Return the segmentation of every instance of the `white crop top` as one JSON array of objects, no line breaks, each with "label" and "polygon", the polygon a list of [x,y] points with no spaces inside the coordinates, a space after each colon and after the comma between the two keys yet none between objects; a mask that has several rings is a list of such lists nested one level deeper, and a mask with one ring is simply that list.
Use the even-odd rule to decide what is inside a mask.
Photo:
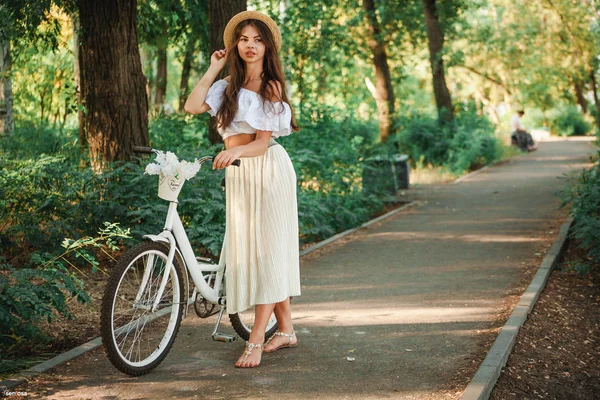
[{"label": "white crop top", "polygon": [[[264,101],[264,107],[259,94],[253,91],[241,87],[238,97],[238,109],[230,126],[217,128],[223,139],[238,134],[247,134],[256,133],[257,130],[272,131],[272,138],[276,138],[292,134],[291,120],[292,114],[290,106],[285,102],[272,102],[268,100]],[[207,92],[205,103],[210,106],[208,113],[212,116],[216,116],[217,112],[222,104],[223,96],[228,83],[224,78],[214,83]]]}]

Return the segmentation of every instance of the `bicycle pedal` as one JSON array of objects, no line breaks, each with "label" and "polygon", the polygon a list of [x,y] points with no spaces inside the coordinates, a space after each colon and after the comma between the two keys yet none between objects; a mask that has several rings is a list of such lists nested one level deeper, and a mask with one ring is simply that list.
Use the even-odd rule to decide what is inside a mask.
[{"label": "bicycle pedal", "polygon": [[231,335],[220,333],[216,333],[212,335],[212,339],[215,341],[226,342],[232,342],[237,340],[237,337],[233,335]]}]

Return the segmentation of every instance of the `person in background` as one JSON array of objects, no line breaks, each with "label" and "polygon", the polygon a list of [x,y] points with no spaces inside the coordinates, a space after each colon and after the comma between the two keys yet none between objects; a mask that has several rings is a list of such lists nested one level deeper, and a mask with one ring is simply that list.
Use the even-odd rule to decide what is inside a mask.
[{"label": "person in background", "polygon": [[528,151],[530,152],[536,150],[537,148],[530,133],[528,133],[521,123],[521,117],[526,113],[522,110],[519,110],[513,117],[511,122],[513,130],[512,137],[512,144],[518,146],[524,151]]}]

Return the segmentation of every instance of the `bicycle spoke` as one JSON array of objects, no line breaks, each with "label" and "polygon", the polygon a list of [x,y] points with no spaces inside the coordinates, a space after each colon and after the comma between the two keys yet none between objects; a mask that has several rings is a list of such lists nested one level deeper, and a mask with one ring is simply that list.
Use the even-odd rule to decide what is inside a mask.
[{"label": "bicycle spoke", "polygon": [[[133,311],[130,320],[123,328],[127,326],[123,336],[120,341],[119,346],[123,350],[127,347],[125,356],[130,359],[134,357],[139,362],[142,358],[142,345],[145,340],[141,340],[148,323],[159,325],[162,323],[156,320],[162,317],[158,312],[173,306],[173,289],[171,283],[171,279],[169,276],[163,295],[163,299],[158,304],[163,306],[149,316],[147,312],[139,312],[140,308],[132,307]],[[143,268],[151,268],[146,288],[140,300],[140,304],[146,307],[151,307],[156,299],[159,287],[164,271],[164,265],[158,266],[158,262],[163,261],[155,257],[153,264]],[[142,282],[136,285],[131,284],[129,280],[126,280],[127,285],[133,289],[141,284]],[[133,274],[139,278],[139,268],[135,268]],[[150,337],[147,339],[156,341],[156,338]],[[147,265],[141,262],[136,264]],[[129,336],[133,331],[133,337]]]},{"label": "bicycle spoke", "polygon": [[[161,244],[146,243],[139,246],[138,254],[133,253],[126,266],[121,267],[120,277],[112,292],[110,308],[110,336],[103,336],[112,358],[113,364],[120,369],[122,365],[138,368],[151,368],[165,356],[178,329],[182,314],[181,288],[181,268],[176,260],[167,268],[167,253]],[[163,279],[167,280],[159,298],[159,292]],[[156,309],[153,309],[156,302]]]}]

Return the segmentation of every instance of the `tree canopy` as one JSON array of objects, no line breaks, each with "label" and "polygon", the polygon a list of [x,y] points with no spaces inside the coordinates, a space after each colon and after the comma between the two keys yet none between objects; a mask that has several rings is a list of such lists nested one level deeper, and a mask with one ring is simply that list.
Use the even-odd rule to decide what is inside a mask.
[{"label": "tree canopy", "polygon": [[[600,121],[597,86],[600,33],[598,25],[600,2],[593,0],[574,2],[567,0],[488,0],[443,2],[383,0],[373,1],[373,18],[367,18],[366,2],[355,0],[295,1],[247,0],[248,7],[267,13],[280,22],[284,45],[281,53],[291,89],[292,102],[299,115],[315,120],[325,116],[355,115],[364,120],[381,120],[382,116],[378,96],[391,99],[391,118],[416,112],[431,113],[442,107],[456,109],[471,101],[482,114],[499,123],[518,107],[536,109],[543,116],[534,123],[542,124],[549,110],[562,105],[571,105]],[[0,37],[12,42],[13,62],[11,77],[14,81],[16,122],[31,119],[46,123],[58,114],[67,122],[76,123],[73,112],[65,117],[64,101],[51,101],[41,88],[48,84],[54,97],[73,98],[74,74],[68,67],[69,42],[74,26],[70,21],[80,13],[80,2],[72,0],[6,0],[0,8],[0,13],[9,23],[0,27]],[[146,94],[156,113],[179,109],[191,87],[207,67],[210,56],[209,35],[211,23],[206,0],[138,0],[136,19],[144,75],[148,80]],[[39,62],[56,64],[37,82],[35,90],[19,80],[29,78],[23,71],[39,69]],[[388,84],[379,86],[377,52],[385,55]],[[438,26],[437,31],[428,30],[425,4],[434,4],[429,13]],[[439,79],[448,99],[437,103]],[[436,35],[438,44],[431,48],[432,32]],[[18,57],[32,51],[37,54],[33,57]],[[370,48],[370,43],[378,43],[379,49]],[[394,124],[389,133],[398,133]]]}]

